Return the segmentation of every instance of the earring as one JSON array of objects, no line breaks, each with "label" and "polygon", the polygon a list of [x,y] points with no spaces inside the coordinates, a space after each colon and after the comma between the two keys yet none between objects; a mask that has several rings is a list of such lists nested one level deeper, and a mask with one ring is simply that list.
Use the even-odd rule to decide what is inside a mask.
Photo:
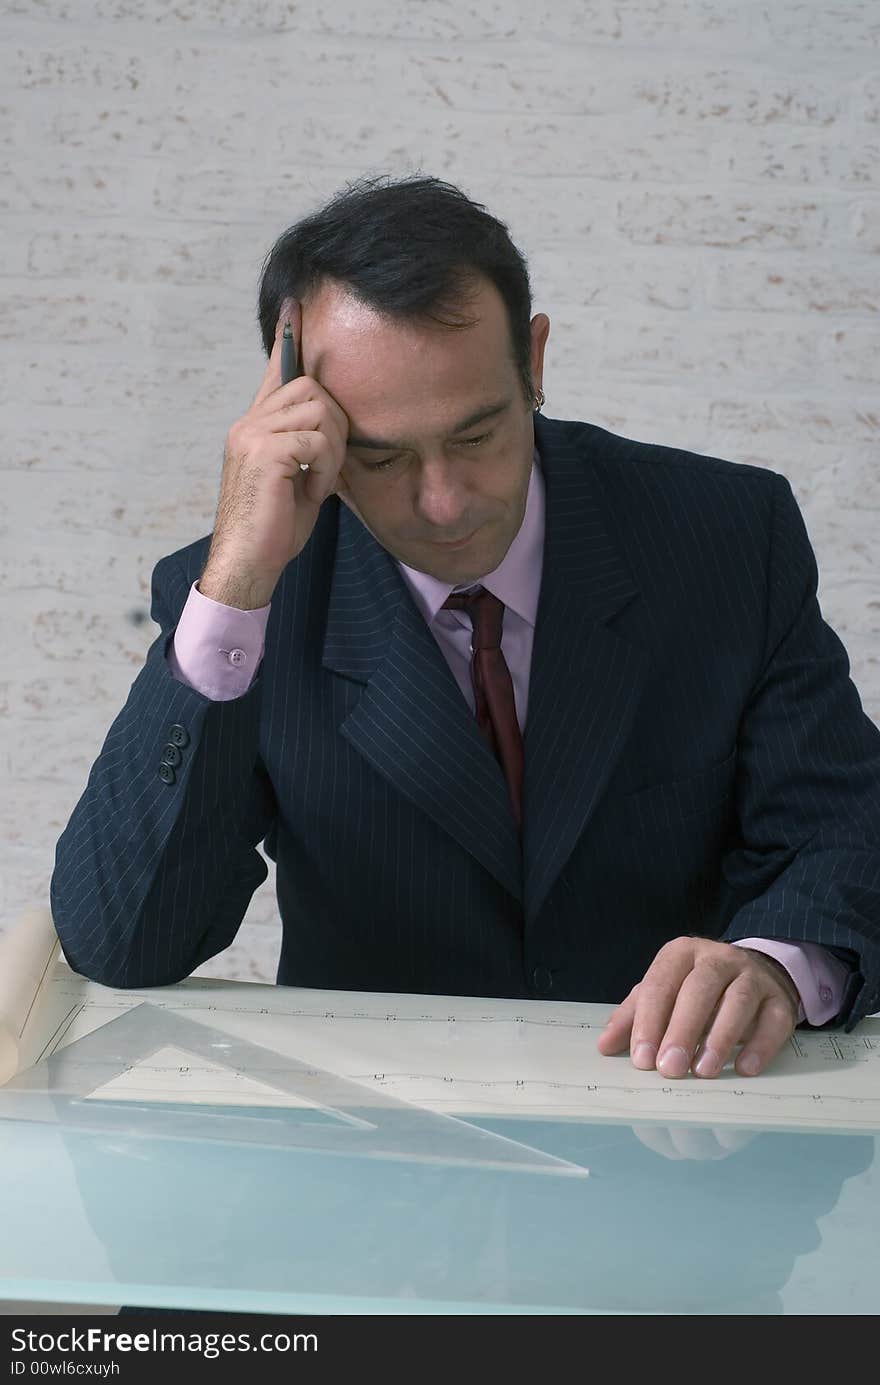
[{"label": "earring", "polygon": [[545,396],[543,391],[540,387],[534,397],[535,401],[535,411],[539,412],[545,401]]}]

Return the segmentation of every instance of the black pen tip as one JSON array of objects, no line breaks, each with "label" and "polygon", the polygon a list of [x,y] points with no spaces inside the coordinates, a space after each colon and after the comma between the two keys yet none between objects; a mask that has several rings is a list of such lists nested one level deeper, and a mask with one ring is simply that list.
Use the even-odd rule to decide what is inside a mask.
[{"label": "black pen tip", "polygon": [[283,338],[291,338],[292,334],[289,321],[286,321],[283,331]]}]

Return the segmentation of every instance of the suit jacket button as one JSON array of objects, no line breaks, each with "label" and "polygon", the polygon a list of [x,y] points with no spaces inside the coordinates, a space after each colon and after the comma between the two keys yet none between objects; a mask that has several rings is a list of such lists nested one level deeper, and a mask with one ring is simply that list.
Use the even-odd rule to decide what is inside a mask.
[{"label": "suit jacket button", "polygon": [[532,976],[533,988],[541,994],[549,994],[553,988],[553,977],[551,971],[546,967],[540,966],[534,969]]},{"label": "suit jacket button", "polygon": [[159,764],[159,776],[165,784],[171,785],[176,782],[176,774],[174,768],[164,762]]},{"label": "suit jacket button", "polygon": [[173,744],[169,742],[163,749],[161,762],[167,766],[176,767],[180,765],[183,757],[181,751]]},{"label": "suit jacket button", "polygon": [[169,737],[169,741],[174,745],[178,747],[184,747],[188,745],[190,740],[189,734],[183,726],[179,724],[175,724],[170,728]]}]

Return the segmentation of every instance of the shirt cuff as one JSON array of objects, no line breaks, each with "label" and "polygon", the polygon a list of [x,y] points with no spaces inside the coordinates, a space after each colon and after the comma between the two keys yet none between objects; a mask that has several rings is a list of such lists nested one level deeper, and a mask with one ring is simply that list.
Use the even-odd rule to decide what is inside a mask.
[{"label": "shirt cuff", "polygon": [[847,967],[823,946],[809,942],[785,942],[777,939],[748,938],[735,940],[732,945],[741,946],[764,953],[779,962],[789,974],[800,996],[801,1001],[797,1019],[798,1024],[805,1020],[815,1026],[826,1024],[838,1014],[842,1006],[845,983],[848,975]]},{"label": "shirt cuff", "polygon": [[247,692],[257,672],[264,651],[266,630],[271,604],[247,612],[225,605],[203,595],[194,581],[166,657],[173,677],[214,701],[234,700]]}]

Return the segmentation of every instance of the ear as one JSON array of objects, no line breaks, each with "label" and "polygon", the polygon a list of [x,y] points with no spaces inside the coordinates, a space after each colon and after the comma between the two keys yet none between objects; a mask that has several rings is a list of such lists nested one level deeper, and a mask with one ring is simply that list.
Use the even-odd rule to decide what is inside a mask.
[{"label": "ear", "polygon": [[544,353],[550,329],[550,319],[545,313],[538,313],[532,319],[530,325],[530,356],[531,378],[536,390],[542,388]]}]

